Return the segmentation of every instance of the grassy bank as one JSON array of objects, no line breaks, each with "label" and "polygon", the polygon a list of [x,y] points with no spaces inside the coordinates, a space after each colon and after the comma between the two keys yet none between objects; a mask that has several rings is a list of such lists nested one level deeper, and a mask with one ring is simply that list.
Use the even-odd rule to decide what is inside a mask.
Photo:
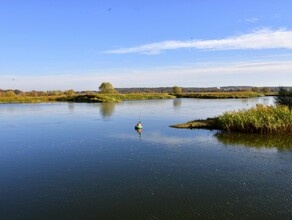
[{"label": "grassy bank", "polygon": [[194,128],[203,129],[217,129],[217,126],[215,124],[215,119],[213,118],[209,118],[205,120],[196,120],[184,123],[172,125],[170,127],[174,128],[187,129],[196,129]]},{"label": "grassy bank", "polygon": [[96,103],[113,103],[125,101],[130,100],[149,100],[162,99],[166,99],[177,98],[174,96],[170,95],[161,93],[157,94],[149,93],[143,94],[145,93],[140,93],[138,94],[103,94],[81,95],[74,95],[68,96],[64,95],[60,96],[41,96],[37,97],[23,96],[4,97],[0,97],[0,103],[29,103],[52,102],[75,102]]},{"label": "grassy bank", "polygon": [[0,97],[0,103],[35,103],[48,102],[55,101],[57,97],[50,97],[46,96],[34,97],[24,96],[26,97],[20,96],[16,96],[14,97]]},{"label": "grassy bank", "polygon": [[147,100],[164,99],[171,99],[176,98],[175,96],[163,93],[133,93],[131,94],[108,94],[110,95],[105,94],[101,94],[98,96],[102,97],[106,97],[115,100],[122,101],[139,100]]},{"label": "grassy bank", "polygon": [[201,120],[170,126],[176,128],[203,128],[218,129],[230,132],[256,133],[292,133],[292,111],[288,107],[284,106],[269,106],[257,105],[256,107],[246,110],[235,111],[231,112],[227,112],[222,115],[218,117],[212,118],[205,120]]},{"label": "grassy bank", "polygon": [[175,98],[175,96],[173,96],[166,94],[152,94],[148,93],[146,94],[142,94],[138,93],[140,94],[105,94],[85,95],[80,95],[68,97],[62,97],[57,99],[57,101],[81,102],[94,103],[116,103],[124,101],[137,100],[149,100],[164,99],[168,99]]},{"label": "grassy bank", "polygon": [[118,93],[110,94],[102,94],[98,93],[94,94],[76,94],[68,95],[64,93],[58,95],[30,96],[16,95],[9,97],[4,96],[0,97],[0,103],[29,103],[52,102],[56,101],[73,102],[101,103],[110,103],[126,101],[131,100],[150,100],[161,99],[184,98],[192,98],[213,99],[236,98],[250,98],[259,97],[265,95],[262,93],[258,93],[246,91],[241,92],[212,92],[190,93],[175,94],[159,93],[138,93],[122,94]]},{"label": "grassy bank", "polygon": [[187,93],[177,94],[176,96],[179,98],[196,98],[209,99],[213,99],[232,98],[251,98],[264,96],[264,94],[263,93],[259,93],[248,91],[243,91],[241,92],[209,92],[191,93]]}]

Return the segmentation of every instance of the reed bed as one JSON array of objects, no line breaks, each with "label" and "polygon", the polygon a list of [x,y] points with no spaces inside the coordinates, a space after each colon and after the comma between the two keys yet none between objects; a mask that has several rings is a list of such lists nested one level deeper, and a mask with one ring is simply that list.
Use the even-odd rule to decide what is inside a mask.
[{"label": "reed bed", "polygon": [[283,133],[292,132],[292,111],[286,106],[270,106],[258,105],[255,107],[247,110],[245,109],[237,111],[227,112],[220,116],[216,118],[214,118],[214,122],[217,127],[223,130],[228,131],[250,133]]}]

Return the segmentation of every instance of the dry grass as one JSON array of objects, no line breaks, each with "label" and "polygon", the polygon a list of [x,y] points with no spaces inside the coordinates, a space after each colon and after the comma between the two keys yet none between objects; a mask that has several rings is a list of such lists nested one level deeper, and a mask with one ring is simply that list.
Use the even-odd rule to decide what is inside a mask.
[{"label": "dry grass", "polygon": [[176,95],[177,97],[182,98],[196,98],[213,99],[232,98],[247,98],[260,97],[265,95],[263,93],[259,93],[248,91],[243,91],[241,92],[210,92],[192,93],[185,93]]}]

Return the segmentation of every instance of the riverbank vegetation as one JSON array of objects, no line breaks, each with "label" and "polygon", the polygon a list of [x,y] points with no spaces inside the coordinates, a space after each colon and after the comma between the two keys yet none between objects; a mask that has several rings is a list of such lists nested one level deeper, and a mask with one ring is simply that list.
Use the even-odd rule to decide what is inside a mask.
[{"label": "riverbank vegetation", "polygon": [[271,87],[223,87],[219,88],[215,87],[205,88],[185,88],[176,86],[172,87],[146,88],[131,88],[115,89],[111,83],[107,82],[103,82],[99,87],[99,91],[80,91],[68,90],[62,91],[58,90],[50,91],[27,91],[29,92],[18,90],[0,90],[0,103],[28,103],[51,102],[59,101],[80,102],[119,102],[129,100],[143,100],[158,99],[181,98],[196,98],[213,99],[236,98],[252,98],[267,95],[276,95],[275,91],[279,91],[279,88]]},{"label": "riverbank vegetation", "polygon": [[237,92],[209,92],[191,93],[183,93],[177,94],[175,95],[179,98],[194,98],[211,99],[215,99],[240,98],[251,98],[264,96],[266,94],[262,93],[249,91],[241,91]]},{"label": "riverbank vegetation", "polygon": [[0,96],[0,103],[30,103],[53,102],[68,102],[91,103],[116,103],[124,101],[135,100],[144,100],[165,99],[171,99],[177,97],[167,94],[160,93],[158,94],[153,94],[149,93],[143,94],[117,94],[119,93],[111,94],[88,93],[86,94],[63,94],[57,95],[44,95],[38,96],[22,95],[4,96]]},{"label": "riverbank vegetation", "polygon": [[281,87],[279,90],[278,94],[276,98],[276,103],[279,105],[285,105],[289,107],[291,110],[292,108],[292,90],[286,89]]},{"label": "riverbank vegetation", "polygon": [[26,103],[49,102],[59,101],[80,102],[90,102],[88,103],[97,102],[118,102],[132,100],[146,100],[161,99],[184,98],[212,98],[216,99],[227,98],[250,98],[264,96],[260,93],[248,92],[224,92],[202,93],[163,93],[137,93],[123,94],[115,92],[113,93],[102,93],[95,91],[76,92],[72,90],[68,90],[63,92],[61,91],[37,92],[38,91],[28,92],[24,92],[15,94],[12,90],[3,95],[0,94],[0,103]]},{"label": "riverbank vegetation", "polygon": [[164,99],[168,99],[177,98],[174,96],[170,95],[161,93],[159,94],[153,94],[149,93],[143,94],[121,94],[116,93],[112,94],[95,94],[68,96],[64,96],[56,98],[56,101],[78,102],[97,103],[118,103],[123,101],[144,100]]},{"label": "riverbank vegetation", "polygon": [[42,96],[37,97],[25,96],[15,96],[11,97],[0,97],[0,103],[34,103],[51,102],[56,101],[56,97]]},{"label": "riverbank vegetation", "polygon": [[257,105],[256,107],[246,110],[242,110],[231,112],[227,112],[220,116],[215,119],[214,121],[217,127],[221,128],[222,130],[249,133],[283,133],[292,132],[292,111],[286,106],[271,106]]},{"label": "riverbank vegetation", "polygon": [[170,126],[176,128],[198,128],[217,129],[229,132],[256,133],[266,134],[275,133],[292,133],[292,90],[285,88],[280,88],[276,98],[276,102],[277,106],[270,106],[258,105],[250,109],[245,109],[237,111],[226,112],[218,117],[210,118],[203,120],[199,120],[191,121],[186,123],[178,124]]},{"label": "riverbank vegetation", "polygon": [[274,133],[292,133],[292,111],[286,106],[271,106],[257,105],[256,107],[249,109],[245,109],[237,111],[227,112],[218,117],[210,118],[203,120],[199,120],[170,126],[176,128],[200,128],[217,129],[229,132],[257,133],[267,134]]}]

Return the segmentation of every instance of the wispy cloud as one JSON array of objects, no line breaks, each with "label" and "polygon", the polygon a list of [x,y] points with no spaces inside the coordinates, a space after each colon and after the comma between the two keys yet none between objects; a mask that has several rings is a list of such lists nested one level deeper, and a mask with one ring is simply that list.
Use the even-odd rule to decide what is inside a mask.
[{"label": "wispy cloud", "polygon": [[280,29],[276,30],[266,29],[261,29],[250,33],[234,36],[221,39],[207,40],[199,40],[177,41],[165,41],[142,45],[134,47],[124,48],[118,48],[120,49],[106,51],[106,53],[113,54],[127,54],[131,53],[146,54],[158,54],[163,51],[170,50],[190,48],[194,49],[215,50],[229,50],[252,49],[275,49],[279,48],[292,49],[292,30]]},{"label": "wispy cloud", "polygon": [[[189,138],[185,137],[171,136],[166,136],[157,132],[154,132],[150,133],[142,134],[143,140],[143,141],[157,144],[161,144],[161,148],[164,145],[171,147],[176,146],[174,147],[179,147],[183,144],[188,144],[193,142],[200,143],[206,143],[207,139],[208,141],[210,139],[206,137],[196,136]],[[125,134],[112,135],[109,137],[113,138],[124,139],[137,140],[137,135],[130,135],[125,133]]]},{"label": "wispy cloud", "polygon": [[259,21],[259,18],[256,17],[253,17],[245,19],[245,21],[251,23],[255,23]]}]

